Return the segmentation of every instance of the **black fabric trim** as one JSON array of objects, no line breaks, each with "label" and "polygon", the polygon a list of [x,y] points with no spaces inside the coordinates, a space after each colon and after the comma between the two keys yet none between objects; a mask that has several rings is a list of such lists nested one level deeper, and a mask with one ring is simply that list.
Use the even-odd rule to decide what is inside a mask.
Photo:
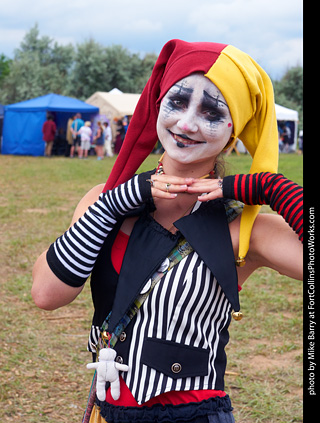
[{"label": "black fabric trim", "polygon": [[54,246],[55,245],[51,244],[46,254],[47,262],[51,270],[55,275],[59,279],[64,283],[70,286],[75,287],[80,287],[86,282],[87,278],[80,277],[70,273],[71,272],[63,267],[58,259],[54,250]]},{"label": "black fabric trim", "polygon": [[109,423],[168,423],[177,422],[181,423],[196,422],[198,418],[206,416],[217,416],[222,413],[224,417],[215,421],[225,423],[230,423],[234,422],[232,414],[233,409],[229,396],[227,395],[224,397],[217,397],[197,403],[193,403],[176,405],[167,405],[157,404],[150,407],[130,407],[116,406],[96,400],[97,405],[101,407],[100,414]]}]

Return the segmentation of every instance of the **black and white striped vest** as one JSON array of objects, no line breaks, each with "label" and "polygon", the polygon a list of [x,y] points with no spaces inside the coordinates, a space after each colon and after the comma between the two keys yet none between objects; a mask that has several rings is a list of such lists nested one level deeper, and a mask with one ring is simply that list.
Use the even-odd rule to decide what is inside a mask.
[{"label": "black and white striped vest", "polygon": [[177,264],[155,287],[115,347],[118,354],[118,359],[129,365],[129,371],[122,376],[136,400],[140,404],[159,394],[174,390],[224,389],[224,376],[226,364],[225,347],[229,339],[228,329],[231,309],[239,309],[236,269],[229,231],[225,203],[219,200],[201,205],[196,211],[174,223],[179,230],[178,235],[173,235],[160,226],[146,213],[142,213],[131,235],[120,274],[118,279],[112,266],[110,256],[111,246],[119,227],[115,228],[114,233],[109,237],[98,258],[91,280],[95,312],[88,348],[92,351],[99,332],[99,327],[112,307],[112,313],[109,329],[116,326],[130,303],[143,288],[154,271],[163,264],[167,254],[175,244],[181,232],[193,247],[194,251]]}]

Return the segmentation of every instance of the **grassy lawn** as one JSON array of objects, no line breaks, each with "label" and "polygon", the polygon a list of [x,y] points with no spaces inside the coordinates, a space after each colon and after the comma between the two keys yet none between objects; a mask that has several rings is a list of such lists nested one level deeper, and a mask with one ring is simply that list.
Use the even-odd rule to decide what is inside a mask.
[{"label": "grassy lawn", "polygon": [[[8,156],[0,156],[0,256],[2,268],[0,280],[0,319],[2,327],[0,334],[1,345],[0,354],[0,422],[34,423],[47,422],[80,422],[85,407],[92,374],[85,366],[92,359],[86,348],[92,313],[90,289],[88,282],[79,298],[70,305],[51,313],[35,308],[30,295],[32,267],[36,259],[68,226],[77,203],[91,187],[105,181],[115,159],[81,161],[76,159]],[[241,322],[232,322],[230,330],[231,340],[228,346],[228,364],[226,380],[226,390],[233,401],[236,423],[279,422],[302,422],[302,283],[280,275],[268,269],[262,268],[249,278],[240,295],[242,310],[245,316]],[[279,171],[302,186],[302,156],[294,154],[280,155]],[[246,173],[250,167],[250,157],[246,155],[228,157],[227,173]],[[155,166],[159,156],[150,156],[140,169],[145,171]]]}]

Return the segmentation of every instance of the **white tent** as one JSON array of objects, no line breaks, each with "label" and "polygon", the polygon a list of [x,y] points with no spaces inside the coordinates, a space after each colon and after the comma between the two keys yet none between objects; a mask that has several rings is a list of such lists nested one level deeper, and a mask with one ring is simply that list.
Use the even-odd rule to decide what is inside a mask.
[{"label": "white tent", "polygon": [[116,132],[116,126],[114,123],[114,119],[120,119],[126,116],[130,117],[133,113],[140,97],[140,94],[124,93],[115,88],[109,92],[95,92],[91,97],[86,100],[86,103],[98,107],[101,115],[105,115],[109,120],[111,124],[111,127],[114,137]]},{"label": "white tent", "polygon": [[[298,128],[298,124],[299,118],[297,110],[293,110],[277,104],[275,104],[276,115],[277,121],[290,121],[294,122],[294,142],[292,146],[292,149],[296,149],[297,142]],[[237,149],[242,153],[246,152],[246,149],[241,141],[239,140],[237,145]]]},{"label": "white tent", "polygon": [[299,118],[297,110],[293,110],[277,104],[275,104],[276,113],[277,121],[283,121],[287,122],[289,121],[293,122],[294,134],[293,139],[294,141],[292,146],[292,150],[296,150],[298,134],[298,124]]},{"label": "white tent", "polygon": [[299,118],[298,117],[298,112],[294,110],[287,108],[277,104],[275,104],[276,114],[278,122],[279,121],[293,121],[298,122]]}]

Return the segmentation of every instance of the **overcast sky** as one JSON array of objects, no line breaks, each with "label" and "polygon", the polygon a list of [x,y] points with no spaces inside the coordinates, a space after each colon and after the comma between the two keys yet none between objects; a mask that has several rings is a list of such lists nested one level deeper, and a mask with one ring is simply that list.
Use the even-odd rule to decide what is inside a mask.
[{"label": "overcast sky", "polygon": [[288,67],[302,65],[302,0],[121,0],[92,0],[34,0],[30,1],[20,0],[1,1],[0,23],[0,52],[12,58],[14,53],[14,49],[18,48],[27,31],[37,23],[40,31],[40,36],[47,35],[60,44],[77,44],[91,38],[105,46],[119,44],[133,52],[145,53],[150,52],[159,53],[162,47],[169,39],[178,38],[188,41],[212,41],[231,44],[247,52],[274,78],[280,78]]}]

